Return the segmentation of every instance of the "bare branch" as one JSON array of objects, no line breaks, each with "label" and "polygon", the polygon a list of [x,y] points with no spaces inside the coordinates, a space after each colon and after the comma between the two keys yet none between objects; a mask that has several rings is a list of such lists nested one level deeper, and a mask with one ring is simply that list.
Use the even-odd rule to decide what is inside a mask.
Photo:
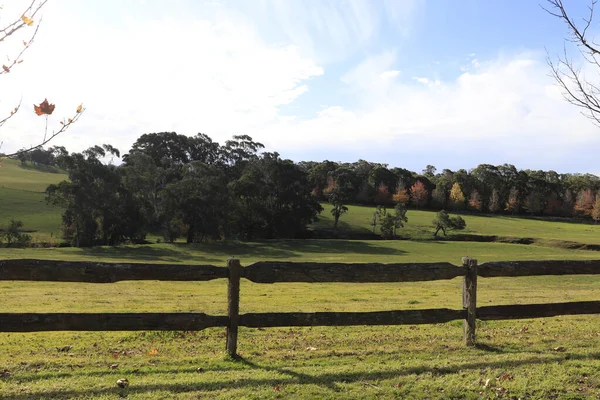
[{"label": "bare branch", "polygon": [[58,131],[54,132],[37,145],[24,149],[18,151],[10,154],[6,154],[4,157],[8,158],[12,158],[20,154],[29,152],[38,149],[42,147],[48,143],[56,137],[67,130],[71,125],[78,121],[81,116],[85,110],[85,108],[82,108],[81,111],[77,111],[74,116],[66,121],[61,121],[61,127]]},{"label": "bare branch", "polygon": [[2,125],[14,116],[19,110],[21,105],[22,99],[18,102],[20,103],[11,111],[10,115],[1,120],[0,121],[0,127],[2,127]]},{"label": "bare branch", "polygon": [[[551,75],[562,90],[564,98],[571,104],[582,109],[582,114],[591,120],[600,127],[600,84],[588,81],[580,69],[576,67],[568,55],[565,46],[563,56],[554,61],[547,54],[547,62],[551,71]],[[587,17],[582,18],[584,22],[583,26],[579,27],[566,11],[562,0],[547,0],[550,8],[541,7],[551,15],[563,21],[567,26],[570,37],[564,39],[573,43],[578,47],[583,58],[589,65],[597,67],[600,72],[600,50],[592,38],[591,40],[586,36],[594,18],[594,8],[598,0],[591,0]]]}]

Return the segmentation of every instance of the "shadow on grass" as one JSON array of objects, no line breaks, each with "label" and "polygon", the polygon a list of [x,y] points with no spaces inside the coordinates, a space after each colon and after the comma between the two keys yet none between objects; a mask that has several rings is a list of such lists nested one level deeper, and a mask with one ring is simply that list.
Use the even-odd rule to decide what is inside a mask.
[{"label": "shadow on grass", "polygon": [[[589,354],[542,354],[518,360],[504,360],[460,363],[447,367],[433,367],[427,366],[403,368],[381,371],[366,370],[343,373],[310,374],[294,371],[293,367],[285,368],[259,364],[244,358],[229,362],[232,368],[207,368],[203,373],[215,372],[219,374],[250,370],[263,371],[280,375],[281,377],[236,379],[223,378],[209,382],[149,384],[135,384],[135,376],[142,376],[162,374],[167,375],[179,374],[189,376],[196,376],[196,371],[191,368],[187,371],[180,368],[162,368],[145,371],[132,372],[128,374],[132,386],[126,389],[114,387],[98,389],[90,391],[68,390],[54,390],[42,391],[26,394],[16,394],[2,398],[18,400],[45,398],[69,398],[87,396],[114,395],[118,396],[137,395],[159,391],[166,391],[170,393],[183,393],[215,391],[241,388],[286,385],[316,385],[338,393],[341,389],[337,384],[384,380],[402,376],[428,374],[439,376],[454,374],[469,370],[513,368],[523,366],[539,364],[549,364],[569,360],[596,360],[600,358],[600,352]],[[13,379],[17,382],[28,382],[46,379],[58,379],[79,376],[98,377],[121,376],[127,371],[105,371],[37,374],[29,376],[14,376],[4,380],[7,384]]]},{"label": "shadow on grass", "polygon": [[88,257],[95,257],[105,259],[131,260],[140,262],[144,261],[151,262],[187,262],[194,261],[194,263],[211,262],[218,262],[222,260],[205,256],[190,254],[175,247],[171,248],[163,246],[137,245],[139,246],[115,247],[93,247],[76,249],[78,254]]},{"label": "shadow on grass", "polygon": [[185,244],[174,244],[173,246],[184,249],[200,251],[204,253],[227,256],[259,256],[264,259],[300,257],[306,253],[349,254],[347,253],[362,254],[385,255],[402,255],[407,253],[399,249],[380,246],[369,242],[348,240],[306,239],[299,239],[297,240],[279,240],[255,242],[220,242],[206,245],[200,244],[187,245]]},{"label": "shadow on grass", "polygon": [[48,173],[62,174],[66,174],[66,171],[62,170],[59,168],[54,166],[39,164],[34,164],[30,162],[24,164],[22,163],[19,165],[21,169],[37,171]]}]

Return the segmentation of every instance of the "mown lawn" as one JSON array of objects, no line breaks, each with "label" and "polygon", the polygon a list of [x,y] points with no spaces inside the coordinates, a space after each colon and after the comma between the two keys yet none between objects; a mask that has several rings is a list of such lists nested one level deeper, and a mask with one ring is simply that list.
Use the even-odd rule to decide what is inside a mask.
[{"label": "mown lawn", "polygon": [[[478,328],[479,348],[465,348],[461,341],[462,329],[460,321],[444,324],[389,327],[339,327],[240,329],[239,342],[240,361],[225,358],[225,332],[221,327],[198,332],[73,332],[0,334],[0,371],[7,370],[0,379],[0,399],[73,398],[192,399],[203,398],[352,398],[597,398],[600,394],[600,316],[575,316],[532,320],[481,322]],[[465,254],[484,261],[514,259],[591,259],[597,253],[495,243],[380,241],[338,241],[299,241],[248,243],[223,243],[191,246],[173,245],[83,249],[0,250],[0,257],[21,257],[123,261],[145,261],[223,264],[229,256],[239,257],[244,265],[257,260],[384,262],[449,261],[457,264]],[[198,311],[222,316],[226,310],[226,280],[207,282],[124,282],[113,284],[95,284],[0,281],[0,312],[119,312]],[[240,312],[299,311],[365,311],[446,307],[457,309],[461,307],[461,280],[433,282],[381,284],[255,284],[242,280]],[[478,305],[598,300],[599,276],[568,276],[564,277],[479,278]],[[115,381],[125,377],[131,382],[127,389],[118,388]]]}]

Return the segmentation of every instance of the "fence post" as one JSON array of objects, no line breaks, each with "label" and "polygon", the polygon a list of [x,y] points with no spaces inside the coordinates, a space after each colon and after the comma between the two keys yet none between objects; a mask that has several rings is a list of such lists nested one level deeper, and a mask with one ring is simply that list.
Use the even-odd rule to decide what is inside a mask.
[{"label": "fence post", "polygon": [[233,358],[237,358],[237,342],[239,319],[239,307],[240,287],[241,265],[238,259],[231,258],[226,262],[229,270],[228,287],[228,315],[229,319],[227,327],[227,333],[226,350],[229,356]]},{"label": "fence post", "polygon": [[466,274],[463,281],[463,309],[467,311],[467,316],[465,320],[463,320],[463,337],[464,343],[468,346],[474,346],[476,341],[476,305],[477,283],[477,260],[467,257],[463,257],[462,261],[463,267],[467,268]]}]

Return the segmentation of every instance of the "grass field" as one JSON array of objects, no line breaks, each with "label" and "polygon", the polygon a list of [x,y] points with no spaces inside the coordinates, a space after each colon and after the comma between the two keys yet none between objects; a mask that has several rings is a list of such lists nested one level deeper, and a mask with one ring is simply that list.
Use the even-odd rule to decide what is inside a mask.
[{"label": "grass field", "polygon": [[57,183],[67,178],[67,175],[51,167],[44,167],[36,168],[28,164],[24,169],[17,160],[3,160],[0,169],[0,226],[5,226],[11,218],[23,221],[25,230],[33,231],[31,234],[35,240],[45,241],[60,234],[61,210],[45,203],[45,190],[49,184]]},{"label": "grass field", "polygon": [[[600,393],[600,353],[597,349],[600,335],[600,316],[580,316],[530,320],[479,323],[480,348],[467,350],[461,343],[462,328],[459,322],[422,326],[241,329],[239,343],[240,361],[228,360],[224,354],[224,330],[215,328],[200,332],[48,333],[0,334],[0,371],[7,369],[11,374],[0,378],[0,398],[21,399],[54,398],[226,398],[526,398],[596,398]],[[81,249],[3,249],[0,256],[120,261],[207,262],[222,266],[227,257],[238,256],[245,264],[258,260],[351,261],[449,261],[456,264],[466,254],[485,260],[560,258],[594,258],[595,252],[495,243],[383,241],[296,241],[261,243],[219,243],[211,245],[152,245],[132,247]],[[199,311],[223,316],[226,309],[226,281],[219,280],[201,283],[167,282],[125,282],[114,284],[92,284],[25,282],[0,282],[0,312],[114,312]],[[260,285],[242,281],[240,312],[297,311],[364,311],[447,307],[461,308],[461,280],[396,284],[286,284]],[[542,303],[597,299],[598,277],[577,276],[479,279],[478,304]],[[114,382],[122,377],[131,381],[128,389],[119,389]],[[74,346],[67,351],[59,351],[66,346]]]},{"label": "grass field", "polygon": [[[492,216],[462,215],[467,224],[466,229],[455,233],[462,234],[493,235],[511,237],[549,239],[560,241],[571,241],[589,244],[600,244],[600,226],[592,223],[586,223],[563,221],[554,221],[520,217],[502,216]],[[412,239],[431,239],[433,233],[432,222],[435,216],[435,212],[430,211],[408,210],[408,222],[405,227],[398,230],[398,235],[404,237]],[[364,206],[349,206],[349,211],[341,217],[339,223],[340,229],[348,229],[360,232],[372,232],[371,221],[376,208]],[[327,204],[322,204],[324,209],[316,226],[327,227],[333,227],[333,219],[329,211],[332,207]],[[454,234],[450,230],[448,234]]]},{"label": "grass field", "polygon": [[[461,342],[462,328],[460,321],[444,324],[389,327],[337,327],[240,329],[238,361],[225,358],[225,330],[218,328],[197,332],[112,332],[0,333],[0,399],[92,398],[97,399],[221,398],[226,399],[314,398],[333,399],[445,399],[450,398],[579,399],[600,397],[600,316],[573,316],[531,320],[478,322],[478,348],[465,348]],[[292,240],[247,243],[229,242],[197,245],[171,244],[90,248],[0,249],[0,258],[25,258],[127,262],[204,263],[222,265],[234,255],[245,265],[260,260],[343,262],[422,262],[447,261],[456,264],[466,255],[485,261],[541,259],[600,259],[600,252],[564,249],[552,241],[541,245],[423,240]],[[203,312],[222,316],[226,311],[226,280],[207,282],[122,282],[114,284],[96,284],[0,281],[0,312]],[[253,284],[242,279],[240,313],[279,311],[364,311],[461,307],[461,279],[447,281],[391,284]],[[599,276],[568,276],[560,277],[479,278],[478,305],[598,300]],[[40,236],[57,231],[61,212],[43,205],[44,186],[65,178],[59,173],[27,170],[7,160],[0,169],[0,219],[14,217],[24,220],[26,228],[39,230]],[[600,244],[600,231],[593,225],[502,217],[466,216],[469,233]],[[430,238],[433,212],[409,210],[409,222],[400,234],[415,239]],[[341,220],[341,228],[368,231],[373,208],[353,207]],[[117,388],[116,380],[127,377],[131,385],[126,389]],[[331,226],[327,205],[319,225]]]}]

